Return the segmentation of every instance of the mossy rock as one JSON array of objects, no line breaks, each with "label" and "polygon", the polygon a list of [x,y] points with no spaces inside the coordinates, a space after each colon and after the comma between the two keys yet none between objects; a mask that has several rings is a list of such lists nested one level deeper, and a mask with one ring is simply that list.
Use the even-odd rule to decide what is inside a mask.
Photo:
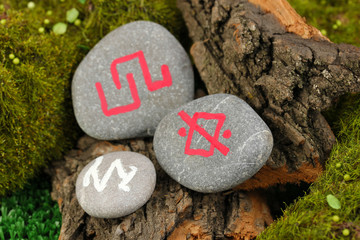
[{"label": "mossy rock", "polygon": [[[70,86],[72,75],[86,52],[108,32],[128,22],[139,20],[148,20],[156,22],[164,26],[178,38],[184,33],[184,26],[179,13],[176,9],[174,0],[137,1],[107,1],[97,0],[82,2],[83,1],[34,1],[36,7],[28,9],[28,2],[20,1],[7,1],[0,5],[0,18],[2,19],[0,27],[0,56],[1,60],[0,69],[1,82],[0,87],[0,152],[1,156],[0,167],[0,196],[19,189],[43,167],[51,160],[60,158],[66,150],[72,147],[80,132],[73,115]],[[74,7],[80,12],[79,17],[82,21],[81,26],[76,26],[72,23],[66,23],[66,12]],[[53,32],[52,27],[59,22],[63,22],[67,24],[67,29],[64,34],[58,35]],[[11,59],[10,54],[14,55],[18,60]]]}]

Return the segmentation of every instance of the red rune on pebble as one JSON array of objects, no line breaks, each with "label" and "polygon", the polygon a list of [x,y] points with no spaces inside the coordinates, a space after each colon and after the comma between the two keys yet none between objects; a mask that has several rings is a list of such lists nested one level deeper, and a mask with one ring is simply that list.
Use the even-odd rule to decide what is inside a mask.
[{"label": "red rune on pebble", "polygon": [[[223,144],[219,142],[220,131],[226,119],[226,115],[222,113],[195,112],[192,118],[184,111],[180,111],[178,114],[181,118],[189,127],[188,137],[186,141],[185,148],[185,154],[190,155],[199,155],[205,157],[211,157],[214,153],[214,149],[216,148],[225,156],[229,153],[229,148]],[[196,131],[200,134],[211,143],[209,151],[202,149],[194,149],[190,148],[194,131]],[[214,136],[211,136],[203,127],[198,125],[196,121],[200,118],[210,120],[218,120],[217,125],[215,129]],[[186,137],[186,129],[183,127],[178,130],[178,134],[182,137]],[[224,131],[222,136],[225,138],[231,138],[231,131],[228,129]]]},{"label": "red rune on pebble", "polygon": [[[166,87],[170,87],[172,84],[172,78],[169,69],[169,67],[165,64],[161,66],[161,72],[164,79],[153,81],[144,55],[143,51],[139,51],[116,59],[111,63],[110,69],[115,86],[119,91],[121,88],[121,84],[118,71],[117,72],[116,65],[121,64],[134,59],[138,58],[141,69],[144,77],[145,83],[149,91],[155,91],[162,88]],[[107,101],[105,96],[104,91],[100,82],[96,82],[95,86],[97,90],[101,105],[102,110],[104,115],[108,116],[116,115],[132,111],[137,109],[141,106],[141,101],[139,97],[137,87],[132,73],[128,73],[126,76],[129,86],[133,102],[127,105],[119,106],[109,109]]]}]

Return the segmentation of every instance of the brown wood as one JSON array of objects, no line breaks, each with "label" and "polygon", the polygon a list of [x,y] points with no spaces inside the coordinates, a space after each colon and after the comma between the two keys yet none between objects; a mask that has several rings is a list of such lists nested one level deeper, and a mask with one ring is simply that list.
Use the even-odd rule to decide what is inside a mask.
[{"label": "brown wood", "polygon": [[[240,185],[237,189],[249,189],[250,182],[262,187],[290,181],[314,181],[321,171],[321,166],[327,158],[336,139],[321,112],[329,108],[338,97],[344,94],[352,92],[360,92],[360,49],[353,46],[344,44],[337,45],[321,39],[317,36],[313,39],[303,39],[304,35],[299,36],[288,32],[287,30],[272,13],[281,9],[285,16],[293,15],[294,10],[289,10],[289,5],[281,4],[276,6],[268,1],[252,1],[260,4],[268,10],[263,12],[261,8],[243,0],[224,0],[216,1],[178,0],[178,6],[182,13],[189,30],[189,34],[194,43],[191,49],[191,54],[202,79],[206,86],[209,94],[220,93],[230,93],[238,96],[250,104],[266,122],[272,131],[274,138],[274,148],[265,168],[260,171],[254,178]],[[265,181],[258,181],[257,179],[268,179]],[[289,180],[295,175],[295,179]]]},{"label": "brown wood", "polygon": [[286,0],[249,0],[249,2],[255,5],[260,7],[265,13],[269,13],[273,14],[280,24],[281,24],[285,27],[287,32],[294,33],[302,37],[307,39],[312,38],[325,40],[329,41],[329,39],[322,35],[320,31],[314,27],[307,24],[305,19],[300,16],[291,6]]},{"label": "brown wood", "polygon": [[[274,136],[274,149],[266,165],[252,178],[230,191],[214,194],[204,194],[195,192],[183,187],[170,178],[160,167],[156,160],[151,138],[119,141],[113,142],[99,141],[86,136],[79,140],[78,148],[71,151],[62,161],[54,162],[48,171],[53,176],[53,188],[52,197],[58,201],[63,218],[60,239],[182,239],[252,239],[273,221],[267,202],[266,190],[257,189],[285,183],[313,182],[322,170],[322,165],[327,158],[335,141],[335,137],[321,112],[331,106],[335,98],[350,92],[360,92],[360,52],[358,48],[348,45],[337,45],[323,39],[319,32],[305,24],[284,0],[274,1],[250,1],[261,5],[261,9],[246,0],[178,0],[178,6],[182,12],[194,43],[191,50],[194,61],[209,93],[229,93],[239,96],[251,105],[270,127]],[[144,154],[152,160],[157,172],[157,183],[154,193],[146,205],[129,216],[116,219],[98,219],[88,216],[78,204],[75,193],[75,181],[82,168],[93,159],[108,152],[128,150]]]},{"label": "brown wood", "polygon": [[[151,139],[139,139],[114,142],[99,141],[86,136],[79,140],[78,149],[73,150],[61,161],[53,162],[51,167],[46,171],[52,176],[53,187],[52,198],[57,200],[62,214],[62,225],[59,239],[68,239],[72,240],[83,239],[137,239],[142,240],[155,239],[170,239],[174,240],[191,239],[222,239],[232,236],[236,239],[241,239],[245,236],[249,239],[257,235],[262,231],[273,221],[266,197],[262,191],[255,190],[250,192],[238,191],[213,194],[204,194],[191,191],[172,180],[160,167],[156,160],[153,150]],[[124,217],[115,219],[99,219],[91,217],[82,210],[75,195],[75,183],[78,175],[85,165],[97,157],[112,151],[129,151],[138,152],[147,156],[153,161],[157,172],[157,184],[154,192],[148,203],[134,213]]]}]

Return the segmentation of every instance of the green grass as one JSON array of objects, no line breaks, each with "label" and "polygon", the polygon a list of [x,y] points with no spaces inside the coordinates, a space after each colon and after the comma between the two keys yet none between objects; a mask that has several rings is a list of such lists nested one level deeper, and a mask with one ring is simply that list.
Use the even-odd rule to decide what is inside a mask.
[{"label": "green grass", "polygon": [[61,223],[61,216],[57,203],[51,200],[50,193],[51,186],[50,184],[50,180],[47,176],[43,175],[29,182],[23,190],[18,192],[7,198],[0,198],[0,240],[11,240],[30,239],[34,240],[51,239],[58,239]]}]

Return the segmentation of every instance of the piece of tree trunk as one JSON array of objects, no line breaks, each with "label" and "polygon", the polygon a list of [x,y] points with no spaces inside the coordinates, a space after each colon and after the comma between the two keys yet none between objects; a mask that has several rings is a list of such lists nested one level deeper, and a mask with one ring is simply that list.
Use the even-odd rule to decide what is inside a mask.
[{"label": "piece of tree trunk", "polygon": [[[190,35],[194,42],[191,51],[195,64],[210,94],[224,92],[237,95],[250,104],[267,123],[273,132],[275,144],[272,154],[266,165],[252,178],[231,191],[214,194],[203,194],[192,191],[180,185],[170,178],[160,167],[155,158],[151,138],[119,141],[114,142],[98,141],[86,136],[79,140],[78,148],[71,151],[62,161],[54,162],[48,171],[53,178],[53,188],[52,197],[58,201],[63,216],[60,239],[168,239],[172,240],[193,239],[253,239],[273,221],[264,191],[257,189],[277,184],[302,181],[313,182],[322,170],[322,164],[326,159],[336,139],[321,112],[330,106],[335,98],[349,92],[358,92],[360,88],[360,49],[347,45],[336,45],[331,43],[315,29],[307,25],[284,0],[262,1],[250,1],[261,5],[264,11],[247,1],[225,0],[177,0],[188,27]],[[134,213],[118,219],[99,219],[88,216],[80,207],[75,194],[75,184],[77,176],[86,164],[97,157],[109,152],[128,150],[144,154],[152,160],[157,172],[157,184],[153,195],[145,205]]]},{"label": "piece of tree trunk", "polygon": [[[273,221],[267,201],[262,191],[256,190],[249,192],[238,191],[213,194],[205,194],[194,192],[182,186],[170,178],[161,168],[156,160],[152,144],[152,139],[139,139],[120,141],[116,143],[112,143],[105,141],[99,141],[86,136],[79,140],[78,149],[73,150],[61,161],[53,162],[51,167],[47,171],[52,177],[53,190],[52,198],[57,200],[62,214],[62,225],[59,239],[68,239],[72,240],[83,239],[134,239],[153,240],[166,239],[172,240],[193,239],[252,239],[262,231]],[[153,161],[157,174],[157,184],[153,195],[145,205],[134,213],[124,217],[115,219],[100,219],[91,217],[84,212],[78,203],[75,193],[75,183],[78,175],[85,165],[97,157],[112,151],[131,151],[143,154]]]},{"label": "piece of tree trunk", "polygon": [[335,141],[335,137],[321,112],[329,108],[337,97],[352,92],[360,92],[360,49],[353,46],[344,44],[333,44],[316,29],[307,25],[285,0],[216,0],[178,0],[178,7],[182,12],[191,37],[194,43],[191,49],[191,54],[202,79],[205,83],[209,94],[220,93],[230,93],[238,96],[251,105],[270,127],[274,137],[274,149],[265,167],[251,179],[241,185],[236,189],[250,189],[288,182],[313,182],[321,172],[323,163],[327,159]]}]

